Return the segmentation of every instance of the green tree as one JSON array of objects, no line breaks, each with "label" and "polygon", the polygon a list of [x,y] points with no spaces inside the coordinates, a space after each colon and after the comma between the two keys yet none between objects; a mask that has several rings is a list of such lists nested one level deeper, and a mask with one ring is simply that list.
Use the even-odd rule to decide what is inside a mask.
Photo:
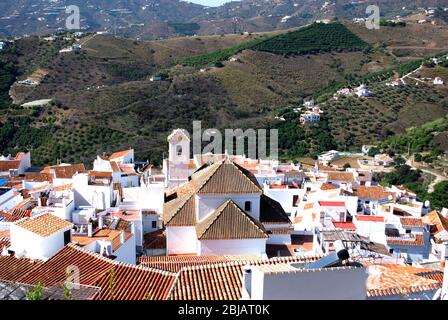
[{"label": "green tree", "polygon": [[448,208],[448,181],[444,181],[435,185],[434,190],[434,192],[430,193],[427,198],[431,203],[431,207],[435,209],[441,210],[443,208]]},{"label": "green tree", "polygon": [[38,282],[34,288],[28,292],[27,291],[26,296],[27,300],[42,300],[43,296],[43,290],[44,288],[42,282]]}]

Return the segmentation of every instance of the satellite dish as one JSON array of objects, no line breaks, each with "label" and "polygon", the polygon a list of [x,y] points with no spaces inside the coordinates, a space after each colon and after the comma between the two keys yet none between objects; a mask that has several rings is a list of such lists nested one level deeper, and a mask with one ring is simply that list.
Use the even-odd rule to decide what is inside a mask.
[{"label": "satellite dish", "polygon": [[427,200],[424,202],[424,206],[427,208],[431,207],[430,206],[430,202],[431,201]]}]

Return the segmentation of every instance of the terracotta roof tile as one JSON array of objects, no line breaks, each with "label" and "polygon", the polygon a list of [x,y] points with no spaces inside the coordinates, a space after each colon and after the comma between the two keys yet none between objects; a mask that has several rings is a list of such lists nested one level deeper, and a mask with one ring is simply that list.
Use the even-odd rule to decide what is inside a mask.
[{"label": "terracotta roof tile", "polygon": [[45,213],[40,215],[25,219],[16,223],[16,225],[22,228],[39,235],[43,237],[47,237],[59,231],[63,231],[68,230],[73,226],[73,224],[54,215],[50,213]]},{"label": "terracotta roof tile", "polygon": [[126,150],[120,151],[113,153],[112,154],[109,158],[110,159],[116,159],[124,156],[128,154],[131,150],[132,149],[130,149]]},{"label": "terracotta roof tile", "polygon": [[83,172],[86,170],[84,164],[72,164],[68,165],[60,165],[45,167],[41,172],[41,173],[45,173],[53,175],[54,178],[65,179],[70,179],[78,172]]},{"label": "terracotta roof tile", "polygon": [[[24,275],[42,263],[40,261],[32,260],[25,258],[17,258],[13,255],[4,256],[0,255],[0,280],[13,281],[17,281]],[[8,238],[0,238],[0,254],[4,247],[10,247],[10,242]]]},{"label": "terracotta roof tile", "polygon": [[376,200],[384,199],[388,199],[391,195],[394,199],[395,197],[395,193],[391,192],[386,192],[382,186],[359,186],[356,188],[354,188],[354,195],[360,197],[358,198],[367,199],[378,199]]},{"label": "terracotta roof tile", "polygon": [[444,231],[448,231],[448,219],[444,218],[441,214],[436,211],[432,211],[422,218],[424,223],[434,225],[434,229],[430,232],[436,236],[440,233]]},{"label": "terracotta roof tile", "polygon": [[18,169],[20,165],[20,161],[16,160],[1,160],[0,163],[0,173],[1,171],[5,172],[11,170],[11,169],[14,170]]},{"label": "terracotta roof tile", "polygon": [[196,225],[197,236],[199,240],[210,240],[233,239],[263,239],[268,238],[266,231],[260,223],[247,214],[235,204],[232,200],[228,200],[223,204],[213,213]]},{"label": "terracotta roof tile", "polygon": [[101,292],[93,299],[102,300],[130,300],[157,299],[161,300],[166,299],[175,279],[175,274],[163,271],[128,264],[114,261],[95,253],[80,248],[73,244],[68,244],[51,258],[18,280],[27,284],[35,284],[40,281],[47,287],[54,286],[67,280],[66,272],[67,268],[74,266],[79,269],[79,284],[84,285],[101,287]]},{"label": "terracotta roof tile", "polygon": [[402,226],[413,227],[424,227],[423,222],[421,218],[416,218],[407,217],[403,218],[400,218],[400,223],[401,221]]},{"label": "terracotta roof tile", "polygon": [[233,255],[211,256],[198,256],[183,255],[179,256],[168,256],[146,257],[139,257],[138,261],[140,265],[144,266],[172,272],[179,272],[182,268],[186,267],[190,267],[200,265],[204,265],[221,263],[235,261],[242,261],[251,262],[260,260],[259,256],[251,255]]},{"label": "terracotta roof tile", "polygon": [[410,236],[406,238],[402,237],[387,237],[387,243],[389,246],[392,245],[413,246],[423,246],[425,245],[424,238],[422,234],[411,234]]},{"label": "terracotta roof tile", "polygon": [[187,194],[164,204],[163,211],[163,217],[164,223],[168,226],[192,226],[196,225],[195,202],[195,198],[193,194]]},{"label": "terracotta roof tile", "polygon": [[336,172],[328,172],[327,175],[328,175],[327,180],[330,181],[340,181],[348,183],[350,183],[354,181],[354,177],[353,173],[349,172],[338,172],[334,171]]},{"label": "terracotta roof tile", "polygon": [[186,267],[182,268],[177,277],[169,296],[169,300],[237,300],[241,299],[242,293],[242,268],[246,265],[281,264],[295,262],[307,262],[314,261],[322,257],[320,256],[310,256],[308,257],[287,257],[266,259],[262,259],[251,261],[235,261],[204,265]]},{"label": "terracotta roof tile", "polygon": [[262,193],[262,189],[258,183],[254,175],[235,163],[229,160],[223,160],[215,163],[193,174],[192,180],[196,188],[196,194],[202,194],[245,193]]},{"label": "terracotta roof tile", "polygon": [[367,296],[370,297],[389,296],[394,295],[406,295],[410,293],[426,291],[431,290],[435,290],[441,287],[441,283],[439,281],[417,275],[428,270],[426,269],[400,265],[370,265],[368,268],[369,274],[367,282]]}]

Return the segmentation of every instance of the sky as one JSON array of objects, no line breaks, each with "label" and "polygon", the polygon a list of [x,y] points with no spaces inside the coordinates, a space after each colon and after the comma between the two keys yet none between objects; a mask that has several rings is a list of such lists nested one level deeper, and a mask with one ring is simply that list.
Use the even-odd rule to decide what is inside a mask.
[{"label": "sky", "polygon": [[203,5],[208,6],[212,6],[210,7],[217,6],[221,5],[227,2],[230,2],[230,0],[186,0],[186,1]]}]

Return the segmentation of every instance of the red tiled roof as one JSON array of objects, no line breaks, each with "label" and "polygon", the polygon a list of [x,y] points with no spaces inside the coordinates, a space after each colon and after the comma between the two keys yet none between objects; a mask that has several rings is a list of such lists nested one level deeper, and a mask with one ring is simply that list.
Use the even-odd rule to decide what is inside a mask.
[{"label": "red tiled roof", "polygon": [[262,189],[258,183],[254,175],[235,163],[229,160],[223,160],[215,163],[210,166],[199,171],[192,175],[192,180],[196,188],[196,194],[205,194],[254,193],[262,193]]},{"label": "red tiled roof", "polygon": [[3,222],[14,222],[20,219],[19,217],[13,215],[3,211],[0,211],[0,221]]},{"label": "red tiled roof", "polygon": [[327,190],[334,190],[339,188],[331,184],[325,183],[326,184],[322,184],[321,189],[322,190],[326,191]]},{"label": "red tiled roof", "polygon": [[47,237],[57,232],[62,231],[69,230],[73,225],[73,224],[54,215],[50,213],[45,213],[40,215],[24,220],[17,222],[16,225],[24,229],[37,234],[42,237]]},{"label": "red tiled roof", "polygon": [[144,248],[147,249],[166,249],[166,235],[164,230],[156,230],[158,231],[151,232],[144,235]]},{"label": "red tiled roof", "polygon": [[182,268],[196,266],[201,265],[205,265],[221,263],[235,261],[242,261],[251,262],[259,260],[259,256],[247,255],[233,255],[211,256],[200,256],[182,255],[180,256],[166,256],[144,257],[138,257],[138,263],[143,266],[149,267],[172,272],[179,272]]},{"label": "red tiled roof", "polygon": [[[169,297],[170,300],[238,300],[241,298],[242,278],[242,270],[243,266],[248,265],[247,261],[233,261],[230,262],[196,266],[182,268],[177,277]],[[314,261],[322,257],[320,256],[311,256],[309,257],[286,257],[266,259],[262,259],[250,262],[251,265],[278,264],[282,264],[294,262],[307,262]]]},{"label": "red tiled roof", "polygon": [[[0,255],[0,280],[13,281],[18,281],[22,276],[41,264],[41,262],[24,258],[17,258],[13,255],[4,256]],[[10,242],[9,238],[0,238],[0,254],[4,247],[10,247]]]},{"label": "red tiled roof", "polygon": [[332,207],[345,207],[345,202],[340,202],[332,201],[334,202],[328,201],[319,201],[319,205],[321,206]]},{"label": "red tiled roof", "polygon": [[70,179],[78,172],[83,172],[86,170],[84,164],[72,164],[68,165],[62,165],[50,166],[45,168],[40,172],[54,175],[54,178],[65,179]]},{"label": "red tiled roof", "polygon": [[337,222],[333,221],[333,223],[334,227],[340,229],[344,229],[355,230],[356,228],[355,224],[352,222]]},{"label": "red tiled roof", "polygon": [[357,215],[355,216],[358,221],[362,221],[379,222],[385,222],[384,217],[380,216],[362,215]]},{"label": "red tiled roof", "polygon": [[421,218],[417,218],[405,217],[404,218],[400,218],[400,221],[403,226],[416,227],[423,227],[423,222]]},{"label": "red tiled roof", "polygon": [[435,290],[441,287],[441,283],[439,281],[418,275],[423,272],[428,272],[428,269],[422,268],[417,268],[409,266],[397,265],[384,265],[371,265],[368,267],[369,275],[367,282],[367,297],[376,297],[398,295],[407,295],[411,293],[423,292],[424,291]]},{"label": "red tiled roof", "polygon": [[125,150],[116,152],[112,154],[109,158],[110,159],[114,159],[122,157],[128,154],[131,150],[130,148],[129,150]]},{"label": "red tiled roof", "polygon": [[0,163],[0,172],[4,172],[8,171],[12,169],[18,169],[20,165],[20,161],[12,160],[1,160]]},{"label": "red tiled roof", "polygon": [[99,295],[95,296],[94,299],[101,300],[130,300],[157,299],[162,300],[167,298],[175,278],[175,274],[163,271],[128,264],[114,261],[95,253],[80,248],[73,244],[68,244],[51,258],[18,280],[21,282],[33,285],[41,281],[46,288],[63,282],[67,280],[66,271],[68,266],[76,266],[79,270],[79,284],[84,285],[96,286],[101,288]]},{"label": "red tiled roof", "polygon": [[338,172],[334,171],[336,172],[327,172],[328,176],[327,180],[330,181],[340,181],[349,183],[354,181],[354,177],[353,173],[349,172]]},{"label": "red tiled roof", "polygon": [[238,207],[232,200],[228,200],[223,204],[213,213],[196,225],[196,229],[198,240],[210,240],[233,239],[264,239],[268,238],[266,231],[262,225]]},{"label": "red tiled roof", "polygon": [[425,245],[424,238],[422,234],[411,234],[408,238],[400,237],[388,237],[387,240],[387,244],[390,245],[414,246],[423,246]]},{"label": "red tiled roof", "polygon": [[395,197],[395,193],[391,192],[386,192],[382,186],[358,186],[357,188],[353,190],[356,197],[357,196],[363,199],[388,199],[389,197],[390,196]]}]

